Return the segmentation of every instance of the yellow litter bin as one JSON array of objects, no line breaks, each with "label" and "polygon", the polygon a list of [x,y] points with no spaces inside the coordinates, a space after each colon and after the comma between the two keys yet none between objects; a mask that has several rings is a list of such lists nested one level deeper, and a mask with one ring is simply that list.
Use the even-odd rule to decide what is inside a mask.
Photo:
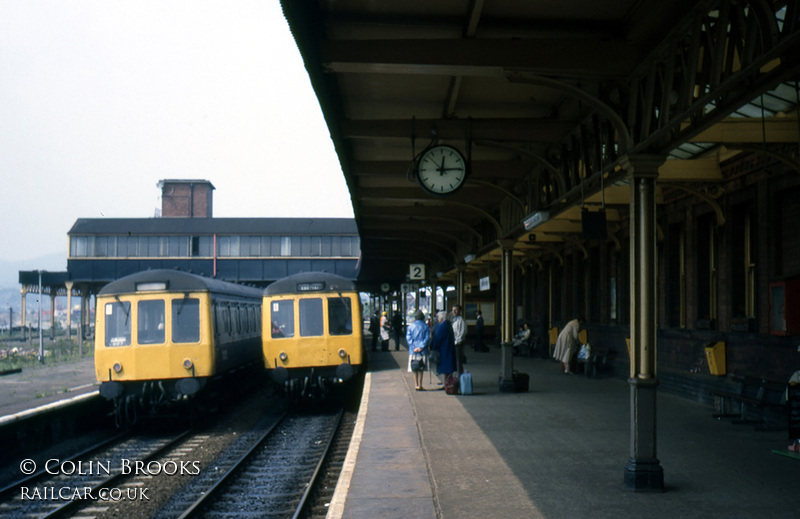
[{"label": "yellow litter bin", "polygon": [[705,352],[711,375],[717,375],[722,376],[726,375],[726,344],[723,340],[718,342],[710,343],[705,347]]},{"label": "yellow litter bin", "polygon": [[549,331],[549,354],[552,358],[554,351],[554,347],[557,341],[557,336],[558,338],[559,331],[558,327],[552,327]]}]

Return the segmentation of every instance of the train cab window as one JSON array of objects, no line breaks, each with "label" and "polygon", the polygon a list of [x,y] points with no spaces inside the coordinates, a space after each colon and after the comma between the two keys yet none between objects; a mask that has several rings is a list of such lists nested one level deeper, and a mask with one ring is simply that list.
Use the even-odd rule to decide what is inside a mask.
[{"label": "train cab window", "polygon": [[275,338],[294,337],[294,306],[292,300],[281,300],[271,302],[271,337]]},{"label": "train cab window", "polygon": [[328,311],[329,335],[351,335],[353,331],[352,328],[352,321],[350,307],[351,301],[346,298],[328,298]]},{"label": "train cab window", "polygon": [[322,298],[299,299],[299,309],[300,335],[304,337],[315,336],[322,336],[324,332],[323,323]]},{"label": "train cab window", "polygon": [[199,306],[199,299],[193,298],[172,299],[172,343],[198,343],[200,339]]},{"label": "train cab window", "polygon": [[127,301],[117,301],[112,303],[106,303],[105,308],[105,346],[110,347],[131,345],[131,325],[130,316],[131,304]]},{"label": "train cab window", "polygon": [[165,304],[163,300],[145,300],[139,302],[137,306],[137,312],[138,316],[137,325],[137,339],[139,344],[163,344],[165,341]]}]

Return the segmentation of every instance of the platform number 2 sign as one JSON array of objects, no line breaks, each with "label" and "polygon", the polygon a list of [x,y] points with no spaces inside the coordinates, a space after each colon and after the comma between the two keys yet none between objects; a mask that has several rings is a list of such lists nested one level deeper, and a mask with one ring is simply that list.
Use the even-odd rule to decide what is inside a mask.
[{"label": "platform number 2 sign", "polygon": [[410,264],[409,276],[409,280],[425,280],[425,264]]}]

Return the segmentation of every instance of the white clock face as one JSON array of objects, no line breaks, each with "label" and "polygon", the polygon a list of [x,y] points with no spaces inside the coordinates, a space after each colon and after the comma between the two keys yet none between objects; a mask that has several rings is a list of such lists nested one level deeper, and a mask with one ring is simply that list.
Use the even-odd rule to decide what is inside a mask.
[{"label": "white clock face", "polygon": [[418,180],[423,188],[432,194],[441,195],[452,193],[461,186],[465,179],[466,173],[466,162],[462,154],[455,148],[445,145],[438,145],[430,148],[423,153],[418,164],[417,174]]}]

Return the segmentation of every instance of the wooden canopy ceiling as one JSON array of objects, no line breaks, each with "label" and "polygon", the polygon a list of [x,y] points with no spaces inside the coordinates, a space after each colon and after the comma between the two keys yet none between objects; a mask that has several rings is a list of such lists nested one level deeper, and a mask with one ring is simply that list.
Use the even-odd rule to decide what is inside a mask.
[{"label": "wooden canopy ceiling", "polygon": [[[536,263],[564,243],[581,244],[579,207],[606,204],[610,226],[626,217],[627,191],[625,162],[628,155],[655,154],[667,159],[660,171],[661,190],[720,181],[719,161],[754,143],[764,147],[798,141],[797,84],[800,67],[800,24],[797,1],[590,0],[562,1],[415,0],[391,1],[343,0],[282,0],[284,12],[301,51],[328,124],[352,198],[362,248],[361,286],[367,289],[405,282],[411,263],[425,263],[429,278],[449,280],[467,255],[477,258],[469,267],[495,260],[500,240],[516,240],[515,254]],[[453,145],[465,154],[471,166],[465,185],[451,196],[436,197],[423,191],[415,179],[415,158],[433,142]],[[538,211],[548,211],[551,220],[531,231],[524,230],[523,219]]]}]

